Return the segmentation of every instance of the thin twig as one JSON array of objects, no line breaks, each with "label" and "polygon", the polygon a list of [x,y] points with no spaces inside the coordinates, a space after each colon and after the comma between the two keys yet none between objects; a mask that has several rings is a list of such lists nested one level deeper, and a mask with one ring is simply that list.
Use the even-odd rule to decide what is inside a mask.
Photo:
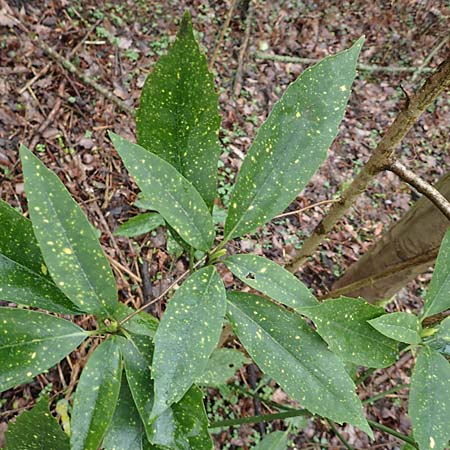
[{"label": "thin twig", "polygon": [[450,203],[437,189],[403,165],[400,161],[394,161],[387,169],[394,173],[413,187],[419,192],[425,195],[450,221]]},{"label": "thin twig", "polygon": [[229,27],[235,6],[236,6],[237,0],[232,0],[231,3],[226,20],[221,30],[221,32],[214,50],[214,52],[209,64],[209,68],[212,69],[217,59],[219,52],[223,42],[226,31]]},{"label": "thin twig", "polygon": [[[151,305],[161,300],[168,293],[182,280],[192,271],[188,270],[181,275],[172,283],[158,296],[150,301],[146,303],[144,302],[142,306],[134,311],[130,314],[120,321],[120,325],[122,325],[136,315]],[[194,270],[201,264],[205,261],[206,257],[202,257],[192,268]]]},{"label": "thin twig", "polygon": [[79,69],[69,61],[44,42],[39,40],[33,40],[34,43],[41,48],[44,52],[72,74],[77,76],[81,81],[95,90],[117,106],[123,111],[133,116],[135,115],[135,110],[117,97],[105,87],[101,85]]},{"label": "thin twig", "polygon": [[242,85],[242,76],[244,64],[245,57],[247,49],[249,43],[251,27],[253,19],[253,11],[252,2],[249,5],[249,11],[246,20],[246,26],[244,40],[241,46],[239,54],[238,63],[238,67],[236,73],[233,92],[236,98],[240,95]]},{"label": "thin twig", "polygon": [[280,214],[274,217],[274,219],[277,219],[297,214],[301,213],[308,210],[322,205],[338,202],[340,200],[336,199],[332,199],[334,200],[325,200],[312,204],[308,206],[294,211],[290,211],[285,213]]},{"label": "thin twig", "polygon": [[397,392],[401,390],[409,388],[411,386],[408,384],[402,384],[394,387],[385,391],[375,395],[362,401],[363,404],[371,404],[380,399],[384,398],[389,395]]},{"label": "thin twig", "polygon": [[[388,66],[370,65],[360,63],[356,65],[358,70],[374,72],[378,71],[381,72],[387,72],[391,73],[398,72],[414,72],[418,71],[422,72],[432,72],[435,70],[433,68],[421,67],[408,67]],[[276,55],[260,52],[255,53],[255,59],[276,61],[286,63],[313,64],[317,63],[320,59],[308,58],[304,58],[281,55]]]},{"label": "thin twig", "polygon": [[448,33],[438,44],[428,55],[424,60],[422,64],[416,69],[411,78],[411,82],[414,82],[420,73],[421,72],[423,72],[426,67],[427,67],[429,63],[439,50],[446,44],[450,37],[450,33]]},{"label": "thin twig", "polygon": [[[71,49],[67,55],[68,59],[72,57],[86,41],[90,35],[95,29],[102,21],[104,19],[100,19],[94,23],[90,28],[85,35],[77,44],[73,49]],[[30,80],[18,91],[19,95],[23,94],[26,90],[30,87],[41,77],[46,74],[51,67],[52,67],[52,63],[49,63],[42,69]]]},{"label": "thin twig", "polygon": [[410,437],[379,423],[371,420],[367,420],[370,426],[377,429],[381,431],[383,431],[405,442],[418,449],[418,446],[416,442]]},{"label": "thin twig", "polygon": [[336,436],[348,450],[353,450],[355,449],[351,446],[350,445],[340,433],[334,423],[334,422],[327,418],[327,421]]}]

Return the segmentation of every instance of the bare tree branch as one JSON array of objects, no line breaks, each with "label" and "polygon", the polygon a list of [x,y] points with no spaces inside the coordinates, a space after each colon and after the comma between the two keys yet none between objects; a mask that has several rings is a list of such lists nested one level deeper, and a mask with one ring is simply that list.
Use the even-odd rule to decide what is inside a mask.
[{"label": "bare tree branch", "polygon": [[387,168],[413,187],[419,192],[426,196],[436,207],[440,209],[443,214],[450,220],[450,204],[446,198],[436,189],[434,187],[411,171],[398,161],[395,161]]}]

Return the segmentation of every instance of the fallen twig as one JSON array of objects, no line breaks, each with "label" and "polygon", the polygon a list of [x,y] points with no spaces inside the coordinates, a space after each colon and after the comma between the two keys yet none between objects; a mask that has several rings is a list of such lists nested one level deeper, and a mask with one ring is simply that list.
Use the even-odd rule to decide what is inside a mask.
[{"label": "fallen twig", "polygon": [[[372,65],[360,63],[357,65],[357,69],[362,71],[375,72],[386,72],[390,73],[401,72],[425,72],[429,73],[434,71],[436,69],[425,67],[410,67],[388,66]],[[309,58],[305,58],[281,55],[277,55],[261,52],[257,52],[255,55],[255,59],[276,61],[284,63],[314,64],[318,62],[320,59]]]},{"label": "fallen twig", "polygon": [[216,61],[221,47],[223,42],[226,31],[228,28],[230,24],[233,12],[237,2],[237,0],[232,0],[231,2],[230,9],[229,9],[227,17],[223,26],[214,50],[213,55],[210,61],[209,66],[210,70],[213,67]]}]

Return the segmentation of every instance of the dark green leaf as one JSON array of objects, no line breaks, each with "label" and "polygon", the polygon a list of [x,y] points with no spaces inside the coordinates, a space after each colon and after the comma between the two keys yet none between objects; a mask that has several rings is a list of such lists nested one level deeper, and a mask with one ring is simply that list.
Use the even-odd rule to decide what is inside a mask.
[{"label": "dark green leaf", "polygon": [[134,177],[138,185],[146,198],[151,198],[152,208],[160,213],[167,223],[173,227],[185,241],[194,247],[204,251],[210,250],[214,237],[214,231],[212,217],[204,201],[198,192],[187,179],[182,176],[176,169],[160,157],[129,141],[113,133],[108,133],[116,149],[127,168]]},{"label": "dark green leaf", "polygon": [[208,359],[216,346],[220,335],[226,307],[226,296],[224,287],[221,279],[214,267],[210,266],[197,271],[186,280],[171,299],[163,316],[155,336],[155,352],[153,360],[153,377],[155,381],[155,402],[152,413],[154,419],[173,403],[181,399],[196,379],[203,374],[208,363]]},{"label": "dark green leaf", "polygon": [[0,322],[1,326],[0,339],[0,393],[21,383],[28,382],[33,377],[51,367],[75,349],[89,334],[82,329],[69,321],[42,313],[13,308],[1,307],[0,312]]},{"label": "dark green leaf", "polygon": [[153,345],[150,337],[133,335],[129,339],[125,341],[121,338],[121,344],[124,360],[126,377],[138,412],[142,420],[143,425],[148,437],[151,435],[151,430],[152,420],[150,420],[154,400],[153,387],[153,383],[151,375],[150,366],[153,354]]},{"label": "dark green leaf", "polygon": [[421,450],[441,450],[447,447],[450,439],[450,363],[441,355],[430,348],[425,346],[420,352],[416,362],[411,381],[409,405],[409,414],[412,421],[414,438]]},{"label": "dark green leaf", "polygon": [[228,314],[234,330],[247,351],[262,370],[271,377],[294,399],[311,412],[327,417],[339,423],[346,422],[357,426],[370,435],[373,435],[362,413],[362,405],[355,393],[355,386],[347,374],[343,363],[327,349],[325,342],[309,327],[299,315],[258,296],[252,294],[232,292],[228,294]]},{"label": "dark green leaf", "polygon": [[331,350],[344,360],[365,366],[378,368],[390,366],[396,361],[398,350],[398,343],[375,330],[367,321],[385,314],[384,309],[369,304],[363,300],[344,297],[325,301],[317,307],[303,308],[300,312],[312,320],[317,327],[317,331],[328,344]]},{"label": "dark green leaf", "polygon": [[288,436],[287,432],[275,431],[265,436],[263,440],[259,444],[254,447],[254,450],[286,450],[288,447]]},{"label": "dark green leaf", "polygon": [[305,186],[327,156],[327,151],[338,131],[338,127],[342,119],[356,72],[356,63],[363,41],[362,37],[349,49],[327,58],[305,71],[295,82],[290,85],[281,99],[274,107],[267,120],[261,127],[240,170],[230,205],[224,231],[226,240],[251,232],[284,210]]},{"label": "dark green leaf", "polygon": [[168,253],[172,258],[177,259],[183,254],[184,249],[173,235],[169,232],[167,236],[166,247]]},{"label": "dark green leaf", "polygon": [[14,423],[10,421],[6,435],[6,450],[70,450],[69,438],[63,431],[57,422],[52,416],[49,410],[47,397],[42,397],[31,410],[21,413]]},{"label": "dark green leaf", "polygon": [[305,285],[301,282],[292,274],[274,262],[262,257],[249,254],[238,254],[227,258],[224,262],[231,272],[246,284],[275,300],[295,309],[298,307],[316,306],[318,303],[314,296]]},{"label": "dark green leaf", "polygon": [[241,352],[237,350],[229,348],[219,348],[214,351],[209,359],[205,371],[196,381],[197,384],[207,386],[219,386],[224,384],[245,364],[249,364],[251,361]]},{"label": "dark green leaf", "polygon": [[429,288],[425,296],[425,302],[423,314],[423,319],[448,309],[450,308],[450,228],[445,235],[440,248],[436,262],[434,271]]},{"label": "dark green leaf", "polygon": [[24,175],[25,186],[34,233],[41,249],[43,257],[53,279],[60,290],[76,305],[85,312],[102,316],[108,316],[113,313],[117,304],[117,290],[114,278],[106,258],[91,226],[81,209],[72,198],[58,177],[44,166],[42,162],[25,147],[21,145],[20,152]]},{"label": "dark green leaf", "polygon": [[144,213],[131,218],[119,226],[113,234],[117,236],[134,237],[139,236],[147,233],[155,229],[160,226],[164,225],[164,220],[160,214],[154,212]]},{"label": "dark green leaf", "polygon": [[[145,312],[141,312],[135,315],[122,325],[128,332],[139,335],[144,335],[152,337],[155,335],[159,322],[156,318]],[[127,306],[125,304],[119,303],[115,314],[115,318],[119,322],[135,311],[134,309]]]},{"label": "dark green leaf", "polygon": [[153,433],[151,438],[151,442],[164,448],[168,448],[178,450],[213,450],[213,444],[210,436],[208,432],[208,422],[202,399],[202,392],[196,387],[192,387],[178,403],[174,404],[161,415],[158,418],[153,425]]},{"label": "dark green leaf", "polygon": [[216,197],[217,181],[217,163],[221,150],[218,140],[218,134],[220,126],[220,117],[218,113],[218,95],[215,93],[213,75],[209,72],[205,56],[201,54],[193,33],[190,17],[187,13],[183,19],[176,39],[167,55],[160,57],[152,73],[148,76],[143,89],[136,119],[138,142],[141,146],[164,159],[178,170],[185,178],[191,182],[201,195],[210,210]]},{"label": "dark green leaf", "polygon": [[0,299],[24,305],[43,308],[51,311],[66,314],[80,313],[78,309],[55,285],[49,276],[47,268],[44,262],[37,242],[33,233],[31,222],[21,214],[6,203],[0,200]]},{"label": "dark green leaf", "polygon": [[103,450],[143,450],[143,443],[146,439],[142,422],[136,407],[126,380],[122,379],[121,387],[117,405],[111,422],[107,430],[102,446]]},{"label": "dark green leaf", "polygon": [[412,314],[401,312],[386,314],[374,319],[368,321],[371,326],[384,335],[394,340],[410,344],[417,344],[421,342],[421,338],[420,334],[422,328],[418,317]]},{"label": "dark green leaf", "polygon": [[432,338],[429,344],[432,348],[438,351],[443,354],[450,355],[450,317],[448,317],[442,321],[437,330],[436,334],[432,336]]},{"label": "dark green leaf", "polygon": [[110,339],[105,341],[97,347],[89,359],[80,377],[75,395],[71,420],[71,450],[98,450],[107,429],[112,419],[120,391],[122,371],[122,364],[120,351],[114,340]]}]

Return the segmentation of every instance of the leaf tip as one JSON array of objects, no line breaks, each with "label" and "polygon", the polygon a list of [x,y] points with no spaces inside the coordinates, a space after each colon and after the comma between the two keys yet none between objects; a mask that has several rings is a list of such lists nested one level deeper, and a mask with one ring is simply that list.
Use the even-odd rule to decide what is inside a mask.
[{"label": "leaf tip", "polygon": [[182,18],[179,29],[178,36],[182,36],[190,32],[192,32],[192,23],[191,16],[189,10],[186,10]]}]

